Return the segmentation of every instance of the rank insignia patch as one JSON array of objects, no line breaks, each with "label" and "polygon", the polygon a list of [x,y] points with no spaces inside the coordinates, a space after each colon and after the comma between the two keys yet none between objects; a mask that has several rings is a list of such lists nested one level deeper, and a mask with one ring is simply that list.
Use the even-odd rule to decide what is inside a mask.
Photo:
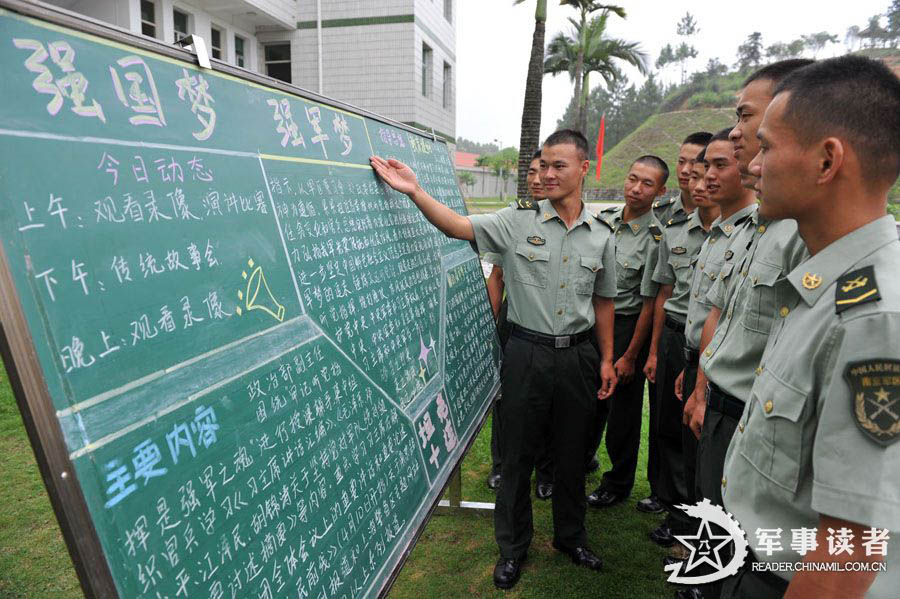
[{"label": "rank insignia patch", "polygon": [[874,359],[869,361],[849,363],[843,375],[851,390],[851,404],[854,420],[864,434],[873,441],[885,447],[900,439],[900,361],[887,359]]},{"label": "rank insignia patch", "polygon": [[657,225],[650,225],[648,228],[655,241],[659,242],[661,240],[662,232]]},{"label": "rank insignia patch", "polygon": [[874,266],[868,266],[848,273],[840,277],[837,282],[835,294],[835,311],[839,313],[856,305],[881,299],[874,273]]},{"label": "rank insignia patch", "polygon": [[540,246],[545,244],[545,239],[541,237],[537,236],[531,236],[527,238],[528,242],[533,245]]},{"label": "rank insignia patch", "polygon": [[517,199],[516,203],[518,209],[523,210],[534,210],[538,212],[539,208],[537,204],[531,200],[527,199]]},{"label": "rank insignia patch", "polygon": [[678,246],[671,249],[672,253],[678,255],[685,254],[687,250],[683,247]]}]

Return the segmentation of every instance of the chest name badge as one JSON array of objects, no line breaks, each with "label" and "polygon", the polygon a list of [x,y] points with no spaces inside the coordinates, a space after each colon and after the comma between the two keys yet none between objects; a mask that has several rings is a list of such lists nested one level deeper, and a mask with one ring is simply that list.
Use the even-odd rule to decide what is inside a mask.
[{"label": "chest name badge", "polygon": [[888,359],[872,359],[868,361],[849,363],[844,372],[844,377],[851,390],[851,403],[854,420],[862,432],[871,440],[885,447],[900,439],[900,361]]},{"label": "chest name badge", "polygon": [[687,250],[683,247],[678,246],[671,249],[672,253],[678,255],[685,254]]},{"label": "chest name badge", "polygon": [[530,244],[538,246],[544,245],[547,241],[545,239],[539,236],[531,236],[527,238],[527,240]]}]

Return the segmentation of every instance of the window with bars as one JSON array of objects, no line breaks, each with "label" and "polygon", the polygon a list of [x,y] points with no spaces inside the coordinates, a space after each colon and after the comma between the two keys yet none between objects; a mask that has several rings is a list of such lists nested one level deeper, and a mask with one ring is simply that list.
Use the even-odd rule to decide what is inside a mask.
[{"label": "window with bars", "polygon": [[421,77],[422,87],[421,92],[424,97],[430,97],[430,93],[432,86],[432,73],[433,51],[427,44],[423,43],[422,46],[422,56]]},{"label": "window with bars", "polygon": [[234,40],[235,56],[235,60],[236,66],[245,67],[245,40],[239,36],[235,35]]},{"label": "window with bars", "polygon": [[176,42],[190,35],[190,15],[177,9],[173,8],[173,22],[174,36]]},{"label": "window with bars", "polygon": [[291,81],[291,52],[290,43],[267,44],[264,49],[265,55],[265,60],[266,74],[271,77],[290,83]]},{"label": "window with bars", "polygon": [[149,0],[141,0],[140,4],[141,28],[142,34],[146,36],[155,38],[157,30],[156,17],[156,4]]},{"label": "window with bars", "polygon": [[223,44],[224,38],[223,31],[213,26],[211,29],[210,44],[212,57],[217,59],[222,60],[224,55],[224,49]]}]

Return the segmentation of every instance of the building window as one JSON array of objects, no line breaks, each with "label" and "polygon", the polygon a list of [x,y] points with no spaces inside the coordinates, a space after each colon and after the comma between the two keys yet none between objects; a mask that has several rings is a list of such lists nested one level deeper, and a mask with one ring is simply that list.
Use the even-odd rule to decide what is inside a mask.
[{"label": "building window", "polygon": [[176,42],[190,35],[190,17],[188,14],[173,8],[173,22],[174,36]]},{"label": "building window", "polygon": [[141,0],[140,4],[141,12],[141,26],[142,34],[149,37],[156,37],[156,6],[154,2],[147,0]]},{"label": "building window", "polygon": [[425,97],[429,97],[432,86],[432,59],[433,53],[431,48],[427,44],[423,43],[422,48],[422,65],[421,69],[422,89],[422,95]]},{"label": "building window", "polygon": [[452,68],[448,63],[444,62],[443,65],[443,108],[450,109],[452,100]]},{"label": "building window", "polygon": [[291,81],[291,52],[290,43],[282,43],[278,44],[270,44],[265,46],[265,60],[266,74],[271,77],[290,83]]},{"label": "building window", "polygon": [[452,23],[452,8],[453,0],[444,0],[444,16],[447,21]]},{"label": "building window", "polygon": [[219,29],[215,27],[211,27],[211,51],[212,57],[221,60],[223,59],[224,53],[223,43],[224,37],[223,32]]},{"label": "building window", "polygon": [[237,66],[241,67],[245,67],[245,40],[239,36],[235,35],[234,39],[235,57],[235,62]]}]

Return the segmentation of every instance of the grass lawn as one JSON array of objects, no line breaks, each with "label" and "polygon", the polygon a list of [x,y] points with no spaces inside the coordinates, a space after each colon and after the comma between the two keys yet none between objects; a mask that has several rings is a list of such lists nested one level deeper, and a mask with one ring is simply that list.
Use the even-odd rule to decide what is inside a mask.
[{"label": "grass lawn", "polygon": [[[634,502],[646,495],[646,444],[642,447],[637,482],[632,498],[617,507],[602,511],[589,508],[587,526],[591,545],[604,558],[604,570],[599,574],[577,567],[550,547],[552,531],[550,503],[534,500],[535,535],[519,585],[505,594],[510,597],[630,597],[653,598],[671,597],[674,590],[664,582],[661,560],[666,553],[647,540],[647,533],[657,525],[660,517],[636,512]],[[82,594],[44,487],[4,371],[0,385],[0,526],[0,598],[75,598]],[[497,554],[490,515],[433,516],[389,595],[394,598],[490,597],[505,595],[493,588],[491,575]],[[493,494],[484,483],[490,467],[490,425],[486,425],[462,464],[463,499],[493,502]],[[588,477],[588,491],[599,483],[599,473]],[[647,428],[645,407],[644,433]]]}]

